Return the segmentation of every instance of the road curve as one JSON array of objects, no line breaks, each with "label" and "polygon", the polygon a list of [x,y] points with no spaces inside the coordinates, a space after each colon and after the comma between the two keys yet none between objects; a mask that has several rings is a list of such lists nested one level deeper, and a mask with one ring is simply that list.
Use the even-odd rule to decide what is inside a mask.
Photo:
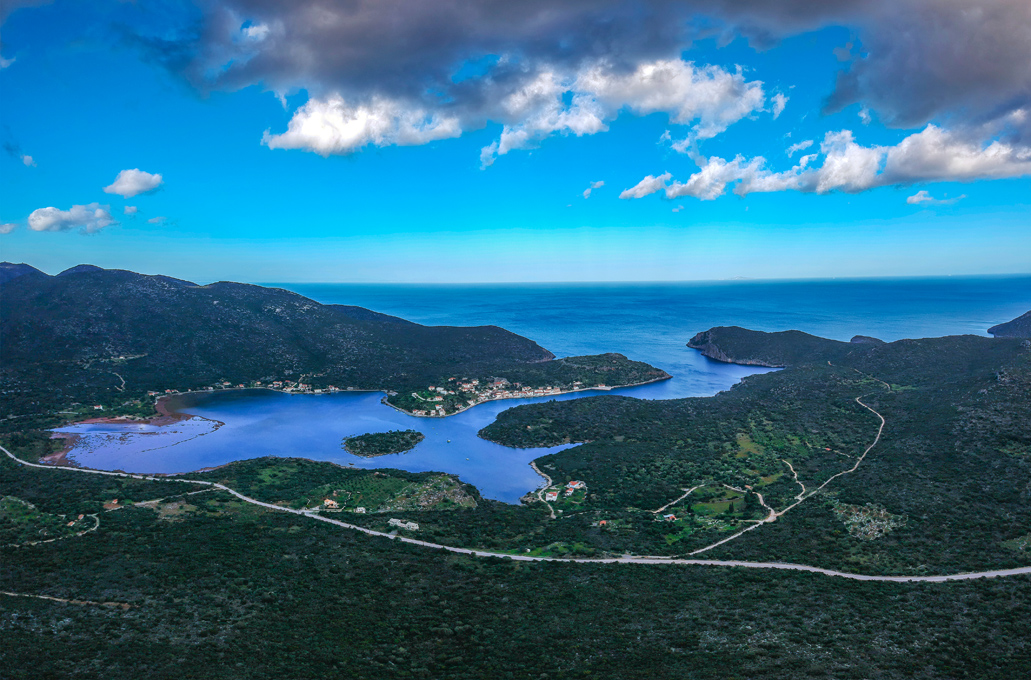
[{"label": "road curve", "polygon": [[488,557],[510,559],[516,561],[591,564],[630,564],[707,566],[800,571],[860,581],[905,582],[928,582],[932,583],[1023,575],[1031,574],[1031,566],[1008,569],[940,575],[898,576],[883,576],[849,573],[807,565],[782,562],[759,562],[728,560],[711,560],[676,558],[660,556],[639,556],[627,555],[603,558],[572,558],[544,557],[462,548],[438,544],[379,531],[322,516],[311,511],[295,509],[259,501],[217,482],[104,471],[90,469],[36,464],[21,460],[1,445],[0,450],[17,463],[30,467],[51,470],[59,470],[154,481],[170,481],[207,486],[222,490],[247,503],[272,510],[303,516],[366,534],[432,549],[477,557]]}]

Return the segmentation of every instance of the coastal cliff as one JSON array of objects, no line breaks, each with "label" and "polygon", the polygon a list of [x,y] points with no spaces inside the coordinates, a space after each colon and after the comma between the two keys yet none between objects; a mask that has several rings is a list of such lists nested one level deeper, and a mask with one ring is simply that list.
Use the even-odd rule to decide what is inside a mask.
[{"label": "coastal cliff", "polygon": [[1030,311],[1011,321],[994,326],[988,329],[988,333],[997,338],[1007,337],[1012,338],[1031,338],[1031,311]]},{"label": "coastal cliff", "polygon": [[874,345],[863,343],[846,343],[822,338],[795,330],[770,333],[733,327],[717,327],[698,333],[686,345],[700,351],[704,356],[720,362],[778,368],[840,357],[860,347]]}]

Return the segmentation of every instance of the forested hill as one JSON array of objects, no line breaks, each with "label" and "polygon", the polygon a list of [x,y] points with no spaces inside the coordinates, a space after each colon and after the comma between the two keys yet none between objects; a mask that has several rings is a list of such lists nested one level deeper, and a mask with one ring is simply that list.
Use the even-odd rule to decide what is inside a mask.
[{"label": "forested hill", "polygon": [[6,277],[0,301],[0,362],[5,392],[5,415],[37,411],[69,401],[119,399],[148,390],[195,389],[220,381],[249,384],[253,381],[293,380],[316,386],[401,389],[458,374],[506,376],[511,372],[554,359],[554,355],[532,341],[495,326],[465,327],[428,327],[353,306],[325,305],[286,290],[226,282],[202,285],[167,277],[81,266],[52,277],[28,266],[3,264],[0,270]]},{"label": "forested hill", "polygon": [[1005,323],[994,326],[988,329],[988,333],[996,337],[1008,337],[1031,338],[1031,311],[1030,311],[1013,320]]},{"label": "forested hill", "polygon": [[715,360],[731,363],[772,367],[782,367],[839,358],[856,351],[864,352],[881,343],[875,339],[858,336],[848,343],[818,337],[796,330],[771,333],[750,330],[735,326],[713,328],[697,334],[687,343],[689,347],[700,350],[702,354]]}]

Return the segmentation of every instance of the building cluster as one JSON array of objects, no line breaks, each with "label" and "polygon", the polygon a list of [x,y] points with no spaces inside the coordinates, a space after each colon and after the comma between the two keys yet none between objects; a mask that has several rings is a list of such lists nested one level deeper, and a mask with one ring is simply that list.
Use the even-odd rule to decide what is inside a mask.
[{"label": "building cluster", "polygon": [[[411,410],[413,414],[419,416],[444,416],[449,414],[442,403],[445,395],[458,396],[464,400],[465,404],[456,408],[456,412],[483,402],[504,399],[542,397],[563,394],[563,388],[552,386],[535,388],[525,387],[518,383],[510,383],[507,379],[499,378],[483,384],[478,380],[459,379],[452,377],[447,380],[455,383],[454,389],[432,385],[428,386],[429,396],[423,396],[416,392],[411,393],[413,397],[421,401],[431,403],[431,408]],[[583,389],[583,382],[575,381],[572,386],[573,390]]]},{"label": "building cluster", "polygon": [[[576,490],[583,489],[586,493],[587,486],[584,481],[577,480],[569,481],[562,490],[562,494],[566,497],[571,496]],[[546,491],[545,496],[546,501],[558,501],[560,491],[556,489]]]},{"label": "building cluster", "polygon": [[414,531],[419,529],[418,523],[405,521],[400,519],[391,518],[388,523],[391,526],[411,531]]},{"label": "building cluster", "polygon": [[[205,391],[213,391],[225,389],[243,389],[249,387],[263,388],[292,393],[319,394],[340,392],[344,390],[330,384],[324,388],[313,388],[311,384],[304,383],[300,381],[277,380],[266,383],[259,381],[255,381],[249,384],[240,383],[234,384],[228,381],[221,381],[201,389]],[[148,396],[159,396],[163,394],[177,394],[181,390],[173,389],[166,389],[162,391],[147,391]],[[346,390],[354,390],[350,387]]]}]

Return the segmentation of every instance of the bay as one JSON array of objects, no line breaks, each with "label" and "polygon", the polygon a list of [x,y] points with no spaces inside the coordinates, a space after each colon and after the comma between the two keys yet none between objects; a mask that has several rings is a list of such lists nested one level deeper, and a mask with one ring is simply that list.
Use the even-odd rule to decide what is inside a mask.
[{"label": "bay", "polygon": [[[674,376],[672,380],[611,392],[640,398],[661,399],[712,395],[763,369],[714,363],[685,345],[695,333],[722,324],[768,331],[795,329],[844,341],[859,333],[887,340],[970,333],[984,336],[989,326],[1012,319],[1031,308],[1031,276],[806,281],[745,281],[661,284],[445,285],[275,284],[324,303],[356,305],[430,325],[497,325],[532,339],[561,357],[615,351],[662,368]],[[444,419],[414,418],[381,404],[381,393],[359,392],[328,395],[289,395],[261,390],[244,390],[178,397],[174,408],[198,418],[167,426],[76,425],[60,430],[81,435],[69,458],[86,467],[142,472],[186,472],[259,456],[297,456],[359,467],[449,472],[476,486],[484,496],[512,503],[542,481],[527,463],[557,448],[516,450],[483,441],[475,435],[505,408],[550,398],[491,402]],[[343,437],[395,429],[417,429],[427,438],[409,453],[366,459],[348,455],[341,447]],[[558,398],[580,398],[588,392]]]}]

